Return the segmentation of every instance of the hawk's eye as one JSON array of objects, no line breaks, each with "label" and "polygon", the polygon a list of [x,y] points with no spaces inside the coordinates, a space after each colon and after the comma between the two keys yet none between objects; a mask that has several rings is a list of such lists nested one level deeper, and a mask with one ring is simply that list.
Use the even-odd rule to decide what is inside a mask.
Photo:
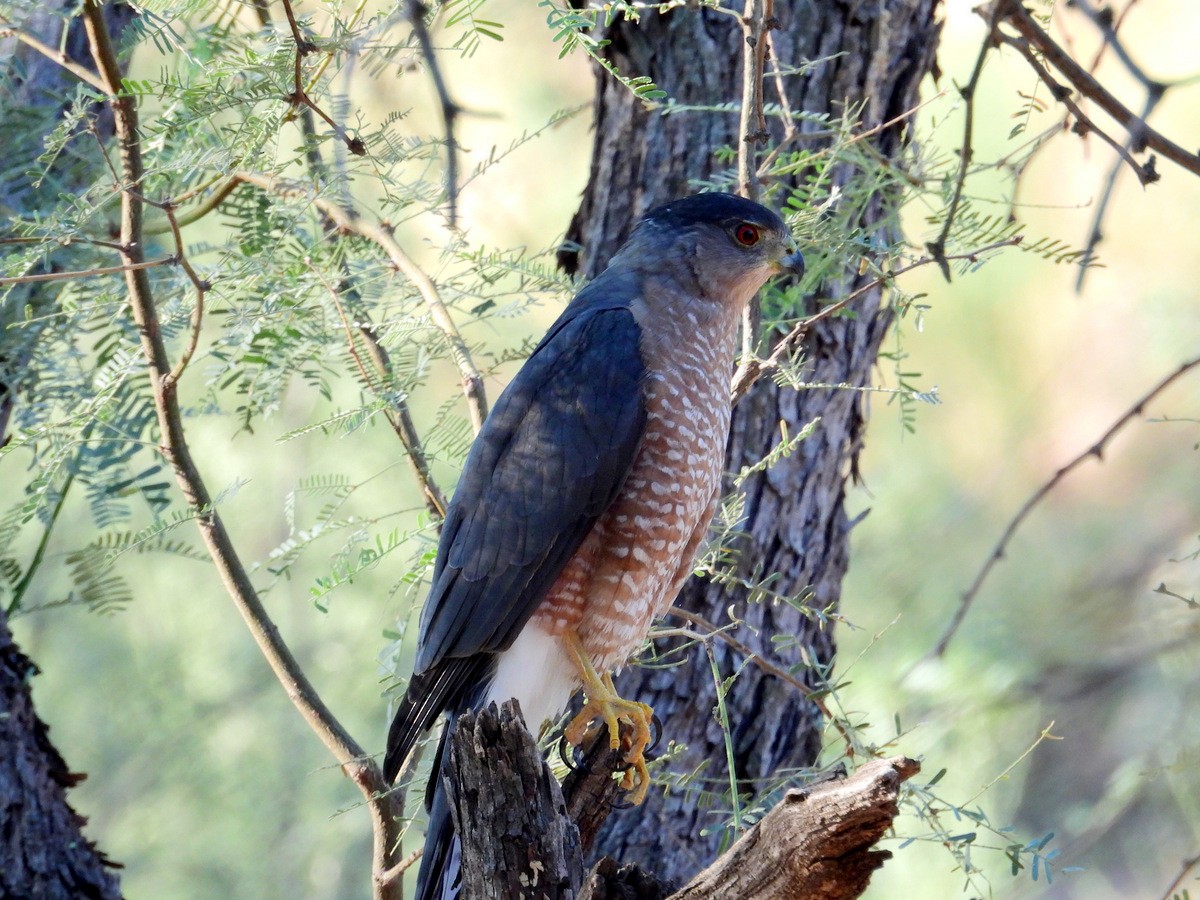
[{"label": "hawk's eye", "polygon": [[743,223],[738,225],[734,232],[735,240],[744,247],[751,247],[758,243],[761,237],[759,229],[754,225],[747,223]]}]

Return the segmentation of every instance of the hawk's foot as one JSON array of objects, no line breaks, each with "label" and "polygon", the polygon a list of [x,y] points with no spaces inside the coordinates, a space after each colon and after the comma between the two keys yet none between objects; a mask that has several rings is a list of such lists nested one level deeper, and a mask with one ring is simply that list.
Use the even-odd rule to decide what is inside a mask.
[{"label": "hawk's foot", "polygon": [[[620,698],[609,674],[599,675],[585,653],[577,636],[570,632],[567,644],[579,668],[586,697],[583,709],[568,724],[563,732],[564,740],[575,746],[580,746],[588,732],[589,725],[595,720],[602,720],[608,728],[610,749],[624,749],[624,759],[628,766],[621,783],[622,788],[633,792],[630,800],[633,805],[641,805],[648,791],[650,782],[644,752],[652,737],[653,710],[647,704]],[[630,725],[633,732],[623,739],[621,732],[622,720]]]}]

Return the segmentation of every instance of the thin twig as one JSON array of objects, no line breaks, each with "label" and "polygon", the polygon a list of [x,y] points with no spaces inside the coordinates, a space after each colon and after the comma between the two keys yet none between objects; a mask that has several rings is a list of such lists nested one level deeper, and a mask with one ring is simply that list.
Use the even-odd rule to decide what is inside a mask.
[{"label": "thin twig", "polygon": [[44,56],[78,79],[104,94],[110,93],[106,83],[98,76],[85,67],[73,61],[64,53],[47,45],[38,39],[6,23],[0,23],[0,37],[10,36]]},{"label": "thin twig", "polygon": [[211,283],[199,277],[187,258],[179,224],[175,215],[175,203],[171,200],[165,200],[155,205],[166,214],[175,245],[176,257],[195,289],[195,299],[192,313],[188,340],[168,378],[169,382],[177,382],[189,363],[198,345],[204,309],[204,303],[207,292],[211,289]]},{"label": "thin twig", "polygon": [[996,45],[996,28],[1002,0],[998,0],[988,14],[987,30],[968,83],[959,91],[965,102],[963,141],[960,148],[960,163],[950,202],[947,209],[942,229],[937,238],[925,245],[948,283],[951,278],[951,271],[945,252],[948,239],[953,226],[962,197],[966,178],[973,155],[973,138],[975,103],[975,96],[987,55]]},{"label": "thin twig", "polygon": [[135,272],[162,266],[179,264],[179,260],[172,256],[150,261],[140,261],[117,266],[99,267],[83,270],[47,273],[0,278],[0,287],[22,284],[68,280],[104,275]]},{"label": "thin twig", "polygon": [[765,371],[778,367],[799,340],[817,323],[841,311],[858,298],[888,283],[898,276],[932,263],[960,260],[975,262],[984,254],[1008,246],[1015,246],[1022,242],[1022,237],[1018,235],[966,252],[938,257],[931,254],[884,274],[851,292],[840,300],[826,307],[819,312],[800,321],[775,345],[772,352],[765,360],[753,359],[738,369],[731,387],[731,394],[734,402],[740,400]]},{"label": "thin twig", "polygon": [[74,235],[69,235],[60,237],[51,236],[41,237],[14,237],[0,238],[0,245],[7,244],[28,244],[45,245],[51,243],[56,243],[63,248],[68,247],[75,243],[85,243],[90,245],[104,247],[119,251],[125,248],[117,242]]},{"label": "thin twig", "polygon": [[[434,480],[423,446],[412,419],[407,400],[393,390],[388,392],[389,407],[387,413],[388,420],[404,447],[429,511],[438,519],[445,519],[447,503],[444,496]],[[358,351],[355,329],[345,312],[338,292],[310,262],[310,268],[330,293],[347,336],[348,348],[367,386],[378,395],[384,394],[373,375],[369,372]],[[389,382],[394,379],[387,351],[379,342],[370,327],[359,323],[357,333],[366,346],[377,375]]]},{"label": "thin twig", "polygon": [[487,413],[487,402],[482,376],[474,364],[467,346],[448,311],[433,280],[412,260],[395,239],[390,229],[381,224],[367,222],[355,212],[325,198],[312,195],[308,187],[259,173],[240,171],[233,177],[265,191],[282,195],[306,197],[342,231],[368,239],[382,248],[394,266],[415,286],[425,302],[432,320],[444,336],[460,373],[464,393],[475,432],[480,430]]},{"label": "thin twig", "polygon": [[1162,895],[1161,900],[1172,900],[1178,888],[1180,888],[1190,871],[1200,863],[1200,853],[1183,861],[1181,869],[1175,878]]},{"label": "thin twig", "polygon": [[1057,44],[1039,25],[1017,0],[997,0],[992,11],[1000,11],[1004,22],[1011,25],[1056,69],[1069,81],[1078,92],[1096,104],[1130,133],[1136,128],[1143,128],[1142,143],[1194,174],[1200,175],[1200,155],[1189,152],[1151,128],[1102,85]]},{"label": "thin twig", "polygon": [[447,151],[446,187],[448,203],[448,220],[451,228],[457,228],[458,176],[458,146],[455,136],[455,123],[462,109],[450,96],[426,23],[427,7],[422,0],[406,0],[407,14],[422,56],[438,97]]},{"label": "thin twig", "polygon": [[418,847],[392,867],[378,876],[377,880],[383,887],[387,887],[402,877],[405,872],[422,858],[424,847]]},{"label": "thin twig", "polygon": [[[774,38],[774,27],[766,27],[765,34],[767,52],[772,64],[772,74],[782,115],[784,134],[759,165],[756,177],[761,180],[769,173],[771,167],[782,152],[799,134],[791,104],[791,99],[786,89]],[[772,26],[774,22],[768,21],[768,26]]]},{"label": "thin twig", "polygon": [[673,606],[668,615],[685,620],[703,630],[704,634],[697,635],[706,645],[714,638],[722,641],[763,671],[796,689],[805,699],[814,704],[826,721],[833,725],[846,742],[848,747],[857,746],[838,718],[833,715],[824,699],[824,692],[820,692],[787,670],[766,658],[732,635],[728,627],[719,627],[698,613]]},{"label": "thin twig", "polygon": [[[170,463],[189,507],[199,512],[196,523],[224,585],[265,658],[293,704],[367,799],[375,837],[374,871],[383,872],[393,864],[390,855],[396,833],[398,812],[393,806],[378,765],[364,753],[319,696],[266,611],[213,503],[187,442],[174,381],[149,280],[144,268],[132,268],[142,262],[144,202],[132,189],[121,191],[120,238],[130,269],[125,272],[131,312],[140,334],[160,430],[163,454]],[[123,184],[139,185],[144,174],[135,98],[117,93],[121,77],[114,49],[98,0],[84,0],[83,17],[92,54],[111,99],[115,132],[120,151]],[[377,890],[376,897],[398,897],[398,892]]]},{"label": "thin twig", "polygon": [[1144,414],[1145,407],[1169,386],[1200,364],[1200,356],[1183,363],[1145,394],[1107,429],[1096,442],[1058,470],[1027,499],[1005,529],[968,589],[963,594],[958,607],[949,626],[926,658],[942,657],[961,625],[991,570],[1005,555],[1009,543],[1017,530],[1032,511],[1065,477],[1090,457],[1100,460],[1109,442],[1129,423]]},{"label": "thin twig", "polygon": [[296,47],[296,54],[294,64],[294,92],[285,98],[291,105],[306,107],[322,118],[344,143],[351,153],[360,156],[367,154],[364,142],[358,137],[351,137],[346,129],[335,121],[311,98],[304,85],[302,65],[303,57],[319,50],[317,45],[302,36],[290,0],[283,0],[282,4],[289,24]]},{"label": "thin twig", "polygon": [[[1076,278],[1075,289],[1077,293],[1081,293],[1088,272],[1094,259],[1096,248],[1103,239],[1102,225],[1114,193],[1116,183],[1122,167],[1120,158],[1112,166],[1106,180],[1104,189],[1097,204],[1089,232],[1088,239]],[[1147,94],[1146,104],[1143,110],[1142,121],[1145,122],[1164,94],[1152,92]],[[1140,141],[1140,128],[1136,133],[1131,132],[1123,149],[1123,157],[1127,157],[1129,150]],[[1152,155],[1147,164],[1152,181],[1158,179],[1158,174],[1154,169],[1154,159]],[[1143,185],[1149,182],[1138,172]]]},{"label": "thin twig", "polygon": [[1029,42],[1023,38],[998,32],[997,37],[1001,42],[1018,50],[1039,78],[1049,89],[1053,98],[1066,106],[1076,119],[1076,125],[1071,129],[1083,137],[1093,132],[1100,136],[1137,175],[1140,182],[1144,185],[1157,181],[1161,177],[1154,168],[1153,159],[1144,166],[1134,159],[1127,146],[1113,138],[1091,120],[1071,97],[1071,91],[1056,81],[1040,63]]}]

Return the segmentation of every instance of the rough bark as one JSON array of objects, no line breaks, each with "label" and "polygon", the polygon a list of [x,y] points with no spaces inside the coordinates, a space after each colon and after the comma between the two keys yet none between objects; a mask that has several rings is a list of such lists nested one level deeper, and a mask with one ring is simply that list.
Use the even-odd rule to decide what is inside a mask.
[{"label": "rough bark", "polygon": [[713,900],[742,897],[758,900],[852,900],[865,891],[872,874],[892,856],[890,852],[870,849],[890,827],[898,811],[900,785],[921,770],[917,761],[905,758],[869,761],[848,778],[841,777],[806,788],[793,790],[730,849],[670,900]]},{"label": "rough bark", "polygon": [[[674,895],[651,867],[620,865],[606,856],[584,877],[579,832],[568,810],[602,818],[610,808],[606,801],[592,807],[590,793],[571,795],[584,784],[579,778],[566,783],[567,800],[525,726],[514,701],[461,717],[451,742],[450,783],[465,785],[451,799],[463,844],[463,896],[472,900],[524,897],[569,900],[665,900],[786,900],[852,900],[864,891],[872,874],[891,854],[871,849],[896,817],[901,784],[920,769],[911,759],[871,760],[849,777],[840,776],[791,791],[727,851]],[[605,761],[605,755],[598,753],[592,761]],[[606,769],[599,777],[612,781]]]},{"label": "rough bark", "polygon": [[[862,395],[854,390],[789,390],[764,377],[735,408],[727,458],[729,473],[759,461],[779,441],[781,420],[792,434],[819,415],[822,424],[796,453],[745,484],[747,518],[739,543],[741,577],[778,573],[772,590],[791,597],[807,591],[811,608],[836,608],[847,563],[850,522],[844,509],[845,483],[860,450],[864,413]],[[888,121],[916,106],[918,84],[931,67],[939,29],[932,16],[938,0],[775,0],[774,12],[782,27],[773,36],[782,66],[832,56],[807,75],[785,79],[793,108],[838,116],[861,102],[863,129]],[[720,166],[713,151],[737,145],[737,113],[685,113],[666,116],[646,109],[628,90],[599,69],[591,179],[567,236],[583,249],[560,258],[566,269],[594,276],[627,234],[635,218],[652,205],[691,192],[689,180],[707,178]],[[681,8],[664,15],[644,13],[640,25],[618,20],[601,36],[612,41],[602,52],[625,74],[649,76],[681,104],[714,104],[740,101],[741,34],[736,19],[712,11]],[[748,665],[726,699],[733,728],[735,767],[743,789],[753,793],[777,770],[811,765],[820,746],[820,716],[793,688]],[[613,815],[597,843],[599,852],[649,865],[670,879],[684,879],[713,857],[721,838],[706,809],[698,808],[693,791],[652,792],[645,806]],[[708,660],[698,650],[687,666],[670,669],[631,668],[617,682],[622,694],[648,702],[660,717],[665,736],[689,749],[672,764],[681,773],[705,764],[706,779],[726,780],[721,729],[711,713],[717,699]],[[720,623],[731,603],[754,628],[738,633],[754,650],[788,665],[800,665],[803,651],[816,665],[805,677],[814,684],[832,660],[835,645],[829,627],[785,604],[746,604],[744,592],[693,579],[676,604]],[[811,332],[803,349],[811,382],[866,386],[891,318],[877,291],[855,303],[856,317],[829,319]],[[881,230],[894,228],[887,198],[880,197],[864,214],[864,224]],[[870,140],[885,158],[902,149],[902,126],[892,126]],[[716,644],[723,677],[744,663],[731,649]],[[769,641],[776,634],[795,637],[795,646],[778,651]],[[849,271],[832,292],[852,289],[857,277]]]},{"label": "rough bark", "polygon": [[449,759],[450,802],[456,830],[462,840],[462,870],[463,896],[474,900],[507,900],[517,897],[573,898],[584,876],[578,829],[566,814],[566,806],[561,789],[525,726],[516,701],[507,701],[498,710],[494,703],[477,714],[462,715],[451,741]]},{"label": "rough bark", "polygon": [[[0,603],[0,897],[76,900],[81,897],[108,900],[122,896],[112,862],[82,834],[86,820],[67,803],[66,790],[86,777],[72,772],[50,741],[47,726],[36,714],[28,681],[38,670],[14,642],[3,607]],[[51,127],[68,96],[73,96],[72,79],[58,64],[12,38],[0,39],[0,64],[6,107],[24,118],[4,123],[16,131],[29,126]],[[26,363],[36,351],[41,332],[37,327],[5,328],[0,318],[0,447],[4,444],[28,374]],[[35,9],[26,20],[12,23],[52,47],[59,47],[63,20],[55,13],[74,4],[52,0]],[[5,314],[17,317],[56,303],[57,291],[40,287],[9,297]],[[94,70],[81,21],[74,19],[60,42],[68,59]],[[22,183],[0,183],[0,206],[15,210],[38,207],[39,197],[21,192]],[[6,150],[29,157],[30,165],[43,148],[37,131],[22,131]],[[131,6],[113,2],[103,9],[113,35],[119,34],[134,16]],[[66,169],[66,162],[50,181],[54,191],[80,186],[82,177]],[[111,128],[111,118],[100,104],[95,109],[97,132],[103,135]]]},{"label": "rough bark", "polygon": [[76,900],[81,897],[108,900],[122,896],[110,862],[81,833],[86,820],[72,809],[66,799],[66,790],[85,776],[73,774],[49,740],[48,729],[35,712],[28,681],[38,670],[13,642],[4,612],[0,607],[0,897]]}]

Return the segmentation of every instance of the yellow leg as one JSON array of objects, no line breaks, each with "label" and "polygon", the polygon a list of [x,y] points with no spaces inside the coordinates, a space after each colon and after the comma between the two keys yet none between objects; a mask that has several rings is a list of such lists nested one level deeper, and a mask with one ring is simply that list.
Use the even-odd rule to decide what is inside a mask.
[{"label": "yellow leg", "polygon": [[610,675],[598,673],[588,657],[577,634],[572,630],[563,635],[563,640],[579,670],[587,700],[582,710],[564,729],[564,736],[569,743],[578,747],[586,735],[589,724],[596,718],[602,719],[608,728],[611,748],[616,750],[621,746],[620,720],[627,721],[633,728],[633,734],[624,759],[631,767],[622,781],[622,788],[634,791],[630,801],[635,805],[640,805],[649,789],[649,775],[643,753],[651,738],[652,710],[647,704],[623,699],[617,693]]}]

